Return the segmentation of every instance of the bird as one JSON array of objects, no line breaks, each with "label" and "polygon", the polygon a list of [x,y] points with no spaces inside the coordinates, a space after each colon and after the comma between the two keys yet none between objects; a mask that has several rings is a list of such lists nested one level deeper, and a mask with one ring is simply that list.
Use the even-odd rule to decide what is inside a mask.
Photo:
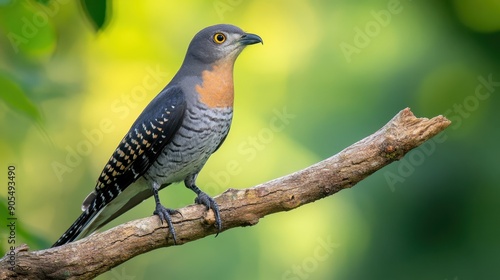
[{"label": "bird", "polygon": [[165,207],[161,204],[158,192],[172,183],[182,182],[196,194],[195,203],[204,205],[207,211],[213,210],[218,234],[222,229],[219,207],[215,200],[200,189],[196,184],[197,176],[211,155],[217,151],[227,137],[232,122],[234,97],[233,71],[235,60],[246,46],[264,42],[262,38],[255,34],[245,32],[237,26],[226,24],[219,24],[204,28],[195,35],[189,45],[184,59],[178,71],[171,80],[145,108],[119,143],[106,164],[96,182],[95,189],[83,200],[82,213],[70,227],[51,247],[57,247],[88,236],[103,226],[153,195],[155,203],[154,215],[158,216],[162,224],[166,222],[173,241],[177,245],[177,238],[170,215],[181,214],[177,210]]}]

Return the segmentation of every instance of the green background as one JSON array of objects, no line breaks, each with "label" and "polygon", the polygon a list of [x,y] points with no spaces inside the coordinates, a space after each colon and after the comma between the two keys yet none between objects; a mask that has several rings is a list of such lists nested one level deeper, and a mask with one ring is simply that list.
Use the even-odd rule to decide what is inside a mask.
[{"label": "green background", "polygon": [[[262,37],[265,45],[249,46],[235,63],[235,114],[231,131],[223,147],[211,158],[198,179],[199,186],[213,196],[229,188],[245,188],[296,171],[328,157],[377,130],[401,110],[409,106],[419,118],[444,114],[454,122],[444,133],[407,155],[404,159],[382,169],[353,188],[295,210],[266,217],[253,227],[239,228],[181,246],[157,250],[134,258],[97,279],[451,279],[494,279],[500,276],[500,235],[499,144],[500,40],[500,2],[495,0],[415,1],[408,0],[354,1],[264,1],[236,0],[198,1],[114,1],[110,2],[54,0],[36,1],[0,1],[0,149],[1,252],[8,248],[6,227],[7,167],[14,164],[17,172],[17,244],[27,243],[32,250],[46,248],[55,241],[79,215],[81,202],[93,188],[96,179],[109,156],[139,113],[176,73],[192,36],[206,25],[229,22]],[[177,209],[193,202],[194,195],[182,185],[174,185],[161,192],[163,204]],[[150,199],[113,222],[110,226],[151,215],[154,206]]]}]

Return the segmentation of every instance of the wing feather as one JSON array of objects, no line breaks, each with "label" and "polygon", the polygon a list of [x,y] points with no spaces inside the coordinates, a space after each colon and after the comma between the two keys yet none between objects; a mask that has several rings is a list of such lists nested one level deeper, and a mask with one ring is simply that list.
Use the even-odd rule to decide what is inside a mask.
[{"label": "wing feather", "polygon": [[[95,219],[102,209],[145,173],[155,161],[163,149],[173,138],[182,123],[186,106],[185,95],[179,87],[167,87],[151,101],[131,127],[129,131],[121,141],[108,161],[97,181],[95,189],[84,201],[82,207],[83,213],[58,241],[53,246],[58,246],[72,241],[77,238],[81,238],[107,223],[112,219]],[[101,223],[95,224],[96,220]]]}]

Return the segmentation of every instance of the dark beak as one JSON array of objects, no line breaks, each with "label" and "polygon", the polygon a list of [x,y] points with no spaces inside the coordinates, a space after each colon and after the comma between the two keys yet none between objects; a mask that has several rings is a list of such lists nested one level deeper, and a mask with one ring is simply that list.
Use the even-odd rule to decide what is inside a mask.
[{"label": "dark beak", "polygon": [[239,40],[240,43],[244,45],[250,45],[258,43],[263,43],[263,41],[260,36],[256,35],[256,34],[247,33],[243,35],[242,36]]}]

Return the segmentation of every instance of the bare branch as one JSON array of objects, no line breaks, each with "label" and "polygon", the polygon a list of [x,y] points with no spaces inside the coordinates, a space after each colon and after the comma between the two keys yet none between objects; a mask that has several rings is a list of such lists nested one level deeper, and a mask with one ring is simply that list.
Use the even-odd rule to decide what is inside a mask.
[{"label": "bare branch", "polygon": [[[401,111],[390,121],[378,131],[329,158],[302,170],[248,189],[229,189],[215,199],[220,206],[223,230],[232,228],[257,224],[260,218],[273,213],[290,210],[333,194],[343,189],[351,187],[371,174],[388,164],[403,157],[408,152],[445,129],[451,122],[441,115],[432,119],[416,118],[408,108]],[[15,266],[11,266],[8,254],[0,260],[0,280],[15,277],[25,279],[87,279],[95,277],[136,256],[158,248],[172,246],[172,239],[167,237],[168,230],[165,225],[161,225],[156,215],[123,224],[102,233],[95,234],[85,239],[55,248],[29,252],[26,246],[17,249],[15,257]],[[174,216],[173,221],[177,233],[179,245],[196,240],[215,233],[213,212],[206,212],[203,206],[192,205],[179,209],[183,217]]]}]

